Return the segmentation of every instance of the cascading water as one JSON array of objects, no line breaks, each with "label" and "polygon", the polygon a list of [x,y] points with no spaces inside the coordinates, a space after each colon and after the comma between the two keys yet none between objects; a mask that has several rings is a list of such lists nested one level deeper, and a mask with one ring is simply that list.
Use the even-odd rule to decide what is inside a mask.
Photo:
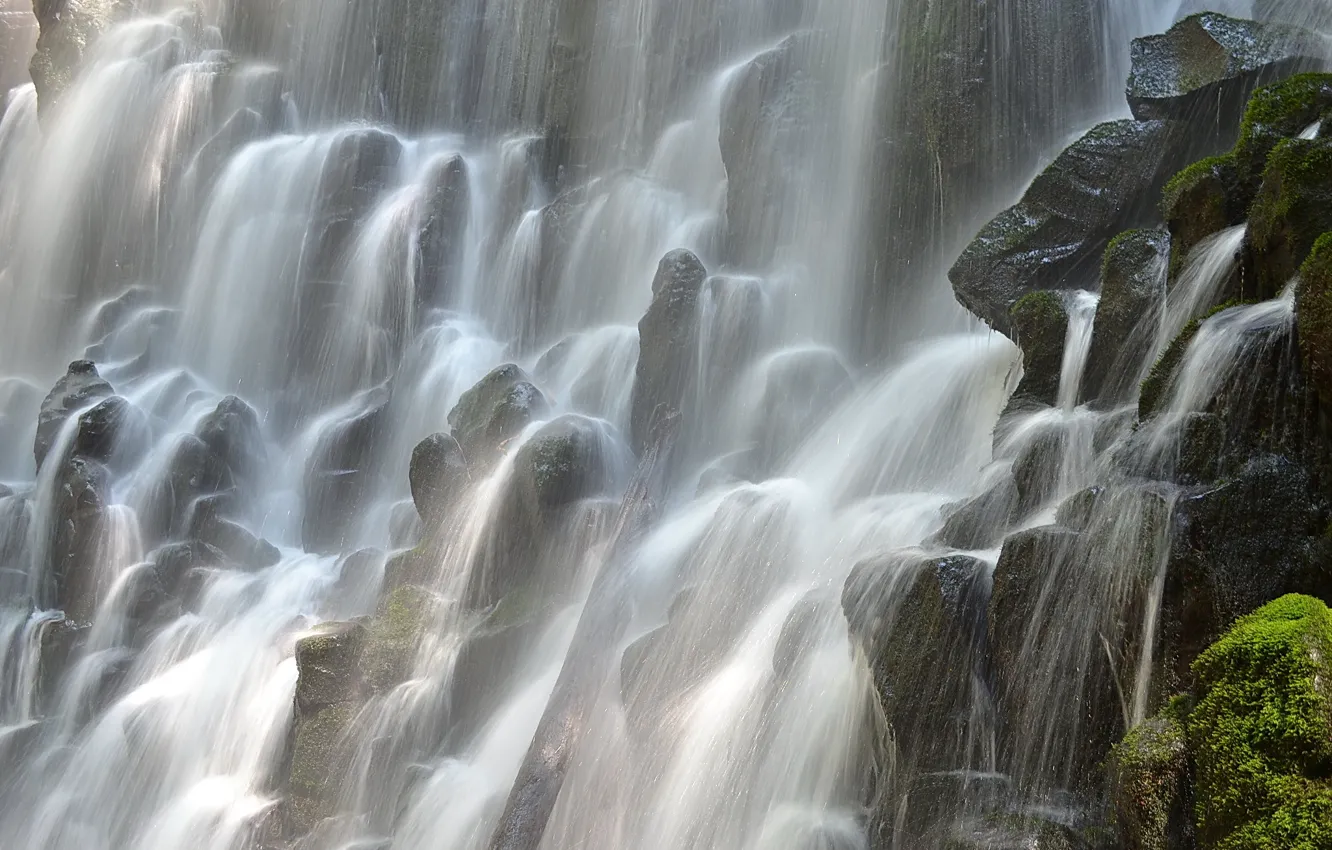
[{"label": "cascading water", "polygon": [[[811,848],[944,847],[954,828],[920,837],[938,802],[919,789],[964,776],[960,824],[973,825],[1002,783],[1014,804],[1074,812],[1082,741],[1105,725],[1075,708],[1096,689],[1116,688],[1125,718],[1141,718],[1148,685],[1140,658],[1107,657],[1121,636],[1158,615],[1151,594],[1171,495],[1118,481],[1083,521],[1091,545],[1073,551],[1043,532],[1061,501],[1094,483],[1129,430],[1123,416],[1081,403],[1097,297],[1072,294],[1056,404],[999,418],[1019,374],[1017,349],[941,302],[940,258],[977,211],[952,209],[939,172],[936,241],[894,286],[910,308],[864,340],[861,280],[881,249],[863,230],[867,210],[894,209],[919,192],[906,168],[867,180],[924,64],[911,50],[912,4],[869,0],[599,0],[595,3],[275,4],[237,2],[111,13],[71,81],[13,88],[0,126],[0,434],[0,506],[0,835],[31,850],[231,848]],[[876,599],[875,630],[910,620],[914,589],[937,556],[949,557],[969,595],[1009,581],[994,538],[944,542],[954,506],[1014,476],[1024,504],[1013,524],[1045,553],[1044,593],[1010,652],[1029,679],[997,691],[972,635],[953,647],[947,676],[971,708],[944,733],[884,722],[875,677],[842,612]],[[1016,57],[991,70],[998,109],[980,133],[1040,120],[1040,145],[1115,107],[1131,37],[1168,27],[1179,4],[1035,1],[990,36]],[[1237,226],[1195,249],[1163,315],[1143,319],[1158,354],[1225,284],[1245,229]],[[1290,307],[1287,300],[1208,318],[1193,345],[1235,342]],[[1215,393],[1191,348],[1169,397],[1171,424]],[[978,205],[1010,192],[1041,152],[1024,150],[974,189]],[[1103,74],[1048,101],[1074,65],[1087,44]],[[1060,43],[1054,68],[1025,54],[1047,36]]]}]

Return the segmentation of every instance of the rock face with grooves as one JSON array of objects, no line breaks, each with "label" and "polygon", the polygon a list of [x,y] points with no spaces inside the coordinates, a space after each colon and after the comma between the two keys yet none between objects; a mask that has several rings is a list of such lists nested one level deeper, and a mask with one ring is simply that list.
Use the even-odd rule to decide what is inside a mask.
[{"label": "rock face with grooves", "polygon": [[956,297],[969,310],[1003,333],[1014,333],[1008,311],[1024,294],[1039,289],[1064,289],[1088,286],[1106,244],[1118,231],[1152,220],[1162,187],[1190,159],[1183,125],[1172,122],[1119,120],[1098,125],[1064,151],[1028,188],[1021,201],[992,220],[965,250],[949,272]]},{"label": "rock face with grooves", "polygon": [[1251,92],[1259,85],[1320,64],[1322,51],[1311,33],[1292,27],[1261,23],[1208,12],[1189,17],[1175,24],[1167,33],[1136,38],[1132,44],[1132,68],[1127,87],[1127,97],[1134,116],[1140,120],[1176,119],[1202,121],[1223,129],[1233,127]]},{"label": "rock face with grooves", "polygon": [[652,284],[652,302],[639,324],[639,355],[632,394],[631,435],[635,451],[641,454],[649,440],[649,430],[654,412],[659,405],[683,411],[688,417],[687,400],[694,383],[697,362],[698,296],[708,274],[699,259],[687,250],[679,249],[666,254],[660,262]]},{"label": "rock face with grooves", "polygon": [[1100,293],[1081,390],[1084,399],[1111,405],[1128,401],[1136,389],[1133,385],[1143,357],[1155,340],[1158,319],[1164,307],[1166,291],[1166,275],[1170,250],[1170,236],[1162,230],[1129,231],[1112,241],[1105,252],[1102,268]]}]

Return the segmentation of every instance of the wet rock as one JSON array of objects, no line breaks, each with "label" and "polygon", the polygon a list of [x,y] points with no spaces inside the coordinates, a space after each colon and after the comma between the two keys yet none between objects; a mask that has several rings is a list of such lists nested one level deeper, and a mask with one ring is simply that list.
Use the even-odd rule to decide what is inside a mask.
[{"label": "wet rock", "polygon": [[204,496],[227,490],[234,486],[234,478],[225,461],[209,448],[203,440],[191,433],[180,438],[167,465],[166,474],[154,491],[151,506],[142,518],[145,533],[149,539],[158,540],[183,533],[192,517],[196,501]]},{"label": "wet rock", "polygon": [[1205,129],[1209,124],[1225,132],[1236,125],[1250,94],[1257,86],[1321,64],[1322,50],[1311,33],[1290,27],[1243,20],[1209,12],[1186,18],[1172,26],[1168,32],[1132,40],[1132,67],[1127,86],[1127,97],[1134,116],[1140,120],[1166,119],[1197,120]]},{"label": "wet rock", "polygon": [[245,145],[262,137],[268,132],[268,123],[260,112],[250,107],[241,107],[232,114],[217,132],[202,145],[190,164],[190,176],[199,192],[207,192],[235,152]]},{"label": "wet rock", "polygon": [[851,374],[838,355],[829,349],[811,348],[779,353],[772,358],[765,373],[766,381],[758,406],[756,432],[752,439],[755,446],[753,460],[761,474],[774,474],[792,454],[836,408],[853,386]]},{"label": "wet rock", "polygon": [[1010,325],[1015,340],[1023,352],[1023,376],[1009,404],[1032,402],[1051,406],[1056,403],[1061,378],[1064,346],[1067,332],[1068,316],[1061,296],[1048,290],[1026,294],[1014,304],[1010,312]]},{"label": "wet rock", "polygon": [[459,154],[437,162],[425,179],[424,206],[417,235],[417,252],[415,256],[416,295],[418,310],[441,306],[446,303],[454,288],[459,264],[462,260],[463,240],[468,223],[470,195],[468,171],[464,160]]},{"label": "wet rock", "polygon": [[1121,120],[1098,125],[1059,155],[1029,187],[1020,202],[989,222],[948,272],[957,298],[963,305],[997,329],[1011,335],[1010,308],[1027,292],[1042,289],[1064,289],[1084,286],[1110,238],[1125,229],[1152,221],[1162,187],[1190,159],[1182,128],[1170,122]]},{"label": "wet rock", "polygon": [[1299,348],[1312,387],[1324,403],[1332,403],[1332,234],[1326,234],[1318,239],[1301,269],[1300,282],[1296,294],[1296,308]]},{"label": "wet rock", "polygon": [[61,680],[91,629],[89,625],[77,623],[62,614],[42,623],[40,637],[40,655],[37,685],[37,704],[47,712],[54,710]]},{"label": "wet rock", "polygon": [[358,410],[322,433],[304,474],[305,508],[302,523],[302,541],[307,550],[325,553],[336,552],[353,542],[379,475],[377,449],[381,436],[389,426],[387,419],[389,400],[387,392],[376,390],[363,395]]},{"label": "wet rock", "polygon": [[1105,487],[1097,485],[1080,491],[1068,497],[1056,510],[1056,525],[1080,532],[1088,529],[1096,513],[1102,504],[1105,493]]},{"label": "wet rock", "polygon": [[372,692],[383,692],[401,683],[411,673],[420,636],[429,623],[435,604],[431,594],[416,586],[405,584],[391,591],[382,602],[374,618],[369,622],[360,661],[361,679]]},{"label": "wet rock", "polygon": [[47,115],[74,80],[90,47],[113,20],[119,3],[114,0],[93,0],[89,2],[71,3],[66,0],[35,0],[33,8],[39,27],[36,49],[29,64],[29,72],[36,88],[39,114]]},{"label": "wet rock", "polygon": [[320,821],[335,812],[338,793],[351,752],[352,743],[347,739],[360,706],[353,702],[343,702],[323,708],[308,716],[298,718],[294,729],[288,785],[287,829],[294,835],[305,835]]},{"label": "wet rock", "polygon": [[[463,100],[465,86],[458,85],[457,72],[447,66],[451,47],[457,43],[452,31],[468,24],[462,17],[466,10],[465,4],[408,0],[391,0],[381,4],[374,23],[381,98],[394,125],[415,132],[439,127],[449,104],[440,101]],[[439,98],[439,87],[447,80],[450,85],[450,98]]]},{"label": "wet rock", "polygon": [[1138,419],[1144,421],[1163,410],[1169,402],[1174,381],[1186,353],[1196,334],[1200,324],[1200,320],[1193,320],[1186,325],[1157,360],[1140,386],[1138,404]]},{"label": "wet rock", "polygon": [[414,503],[409,500],[404,500],[395,504],[390,512],[389,527],[389,544],[391,549],[412,548],[420,542],[423,528],[420,516]]},{"label": "wet rock", "polygon": [[121,396],[110,396],[80,415],[73,446],[73,453],[115,467],[126,467],[132,465],[148,450],[152,436],[147,414]]},{"label": "wet rock", "polygon": [[1186,803],[1188,756],[1184,719],[1175,710],[1167,710],[1157,717],[1148,719],[1133,728],[1112,751],[1109,766],[1113,801],[1124,846],[1133,850],[1167,850],[1174,847],[1192,846],[1192,814]]},{"label": "wet rock", "polygon": [[893,727],[899,751],[899,763],[918,769],[949,767],[947,760],[964,732],[969,705],[969,685],[985,630],[985,563],[965,556],[925,559],[909,556],[890,556],[859,563],[852,571],[842,591],[842,606],[853,636],[865,651],[886,718]]},{"label": "wet rock", "polygon": [[462,448],[456,439],[446,433],[436,433],[422,440],[413,450],[409,470],[409,480],[413,502],[422,522],[429,526],[437,525],[452,503],[468,486],[470,478]]},{"label": "wet rock", "polygon": [[666,254],[660,262],[652,284],[652,302],[639,324],[639,359],[636,369],[631,408],[631,435],[635,452],[641,454],[647,447],[654,414],[659,406],[682,411],[691,391],[697,363],[698,298],[707,273],[699,259],[687,250],[679,249]]},{"label": "wet rock", "polygon": [[1228,227],[1240,224],[1246,220],[1252,196],[1241,184],[1235,154],[1230,153],[1202,160],[1188,167],[1172,178],[1163,191],[1162,209],[1170,235],[1170,279],[1176,280],[1189,253],[1206,238]]},{"label": "wet rock", "polygon": [[841,613],[840,601],[834,594],[822,589],[809,592],[795,605],[784,623],[773,652],[773,669],[779,681],[786,681],[808,654],[828,624]]},{"label": "wet rock", "polygon": [[189,540],[170,543],[158,548],[151,556],[159,581],[168,595],[181,600],[183,604],[190,605],[194,600],[188,591],[191,573],[197,570],[207,570],[221,566],[226,559],[224,554],[209,544],[196,540]]},{"label": "wet rock", "polygon": [[816,56],[814,40],[806,33],[791,36],[752,60],[730,85],[721,109],[720,149],[727,176],[725,255],[728,262],[747,268],[762,267],[772,260],[794,186],[793,178],[799,171],[800,154],[810,146],[821,90],[818,77],[811,65]]},{"label": "wet rock", "polygon": [[464,394],[448,415],[447,422],[469,468],[482,469],[492,461],[507,441],[519,435],[528,424],[544,415],[549,407],[547,400],[522,369],[513,364],[506,364],[495,369]]},{"label": "wet rock", "polygon": [[1170,236],[1161,230],[1137,230],[1127,232],[1113,240],[1106,250],[1102,269],[1100,296],[1096,311],[1091,342],[1081,386],[1083,400],[1095,400],[1107,405],[1115,405],[1129,400],[1137,389],[1132,383],[1144,355],[1155,340],[1157,319],[1164,307],[1167,262],[1170,250]]},{"label": "wet rock", "polygon": [[1020,494],[1011,473],[1004,473],[985,492],[971,500],[947,506],[943,509],[944,521],[941,530],[931,539],[933,544],[964,550],[985,549],[999,544],[1012,523],[1019,519]]},{"label": "wet rock", "polygon": [[1254,270],[1256,297],[1260,299],[1274,298],[1292,280],[1318,239],[1324,232],[1332,231],[1332,140],[1307,140],[1291,139],[1279,143],[1269,157],[1262,184],[1250,213],[1247,241]]},{"label": "wet rock", "polygon": [[56,605],[72,619],[81,622],[89,621],[105,588],[101,586],[98,563],[105,508],[109,504],[110,476],[105,467],[91,460],[74,456],[67,459],[59,477],[50,537],[50,558]]},{"label": "wet rock", "polygon": [[1332,109],[1332,74],[1309,73],[1297,75],[1258,90],[1251,99],[1245,112],[1239,139],[1235,146],[1234,153],[1243,206],[1247,209],[1262,180],[1270,154],[1281,141],[1297,137]]},{"label": "wet rock", "polygon": [[196,428],[195,434],[228,469],[233,480],[242,485],[251,484],[266,462],[267,454],[258,415],[252,407],[236,396],[227,396],[220,401],[213,411],[206,415]]},{"label": "wet rock", "polygon": [[309,715],[329,706],[355,699],[360,685],[359,665],[367,634],[366,626],[356,622],[331,622],[321,624],[297,642],[295,652],[298,674],[295,696],[297,709],[302,715]]},{"label": "wet rock", "polygon": [[1057,423],[1034,436],[1023,445],[1014,460],[1012,470],[1013,478],[1018,497],[1016,509],[1018,516],[1025,516],[1043,505],[1057,492],[1069,441],[1069,432]]},{"label": "wet rock", "polygon": [[55,442],[64,423],[72,414],[96,401],[113,395],[114,391],[110,384],[101,378],[93,362],[85,360],[71,362],[65,375],[58,381],[42,402],[39,414],[34,450],[37,466],[41,466]]},{"label": "wet rock", "polygon": [[223,554],[228,562],[242,568],[254,570],[263,569],[277,564],[281,559],[281,552],[268,541],[258,537],[237,522],[210,513],[196,519],[192,526],[192,535],[202,543]]}]

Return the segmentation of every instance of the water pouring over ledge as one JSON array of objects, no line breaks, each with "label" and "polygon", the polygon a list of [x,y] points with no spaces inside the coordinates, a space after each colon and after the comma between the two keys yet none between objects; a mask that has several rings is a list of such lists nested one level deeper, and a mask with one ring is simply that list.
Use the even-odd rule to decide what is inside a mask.
[{"label": "water pouring over ledge", "polygon": [[[857,337],[867,212],[955,185],[934,172],[922,189],[903,166],[887,189],[865,179],[909,110],[911,13],[881,2],[535,4],[518,0],[444,10],[236,6],[130,14],[96,39],[69,85],[13,90],[0,129],[4,400],[0,552],[4,593],[3,750],[16,767],[0,787],[0,821],[17,846],[37,848],[448,847],[931,847],[950,839],[919,828],[937,813],[981,818],[996,796],[1026,802],[1070,790],[1079,730],[1049,702],[1031,705],[1039,742],[1003,730],[975,623],[949,648],[936,706],[957,691],[969,710],[942,730],[886,714],[860,632],[849,636],[844,608],[869,605],[883,634],[912,621],[921,582],[955,579],[966,600],[989,593],[998,542],[941,546],[945,513],[990,486],[993,430],[1018,378],[1017,350],[999,335],[958,329],[961,310],[939,306],[941,245],[972,223],[948,219],[888,300],[903,312],[871,345]],[[1012,115],[986,116],[970,133],[1009,128],[1035,108],[1043,144],[1112,109],[1131,37],[1168,26],[1176,10],[1118,3],[1102,37],[1056,3],[1036,3],[1010,47],[1047,35],[1065,40],[1055,60],[1020,57],[988,70]],[[1043,434],[1066,446],[1054,476],[1060,498],[1090,484],[1099,450],[1080,384],[1095,303],[1081,297],[1069,328],[1056,409],[998,446],[1000,473]],[[1067,699],[1092,686],[1067,673],[1108,638],[1088,629],[1061,654],[1038,632],[1019,651]],[[1065,101],[1026,103],[1081,45],[1107,70]],[[967,189],[986,206],[1031,174],[1020,163]],[[1110,609],[1138,589],[1109,571],[1080,604]],[[654,437],[654,413],[680,410],[670,450]],[[882,810],[901,811],[885,839]],[[958,786],[966,805],[940,804]],[[867,347],[891,355],[864,365]],[[1049,496],[1024,521],[1055,508]]]}]

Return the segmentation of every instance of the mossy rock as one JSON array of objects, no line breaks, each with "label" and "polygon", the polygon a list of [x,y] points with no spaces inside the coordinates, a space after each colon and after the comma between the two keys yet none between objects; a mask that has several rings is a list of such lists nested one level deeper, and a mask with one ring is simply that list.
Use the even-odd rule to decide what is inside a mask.
[{"label": "mossy rock", "polygon": [[1150,344],[1155,332],[1156,320],[1164,306],[1166,259],[1171,250],[1172,238],[1166,232],[1154,229],[1140,229],[1123,232],[1107,246],[1102,263],[1100,294],[1081,388],[1082,399],[1102,401],[1111,404],[1127,399],[1132,391],[1131,376],[1136,373],[1145,346]]},{"label": "mossy rock", "polygon": [[1176,280],[1190,252],[1207,237],[1224,229],[1244,222],[1252,199],[1252,193],[1245,193],[1241,184],[1235,153],[1228,153],[1199,161],[1180,172],[1165,186],[1162,198],[1162,212],[1171,236],[1170,257],[1170,280]]},{"label": "mossy rock", "polygon": [[369,624],[364,647],[360,660],[361,675],[367,686],[374,691],[384,691],[401,683],[410,675],[419,642],[434,607],[434,598],[427,590],[411,585],[402,585],[391,592],[381,604],[380,609]]},{"label": "mossy rock", "polygon": [[1168,392],[1184,359],[1186,353],[1203,321],[1223,311],[1239,305],[1238,301],[1229,301],[1211,308],[1204,316],[1189,321],[1161,355],[1139,387],[1138,418],[1144,421],[1162,410],[1169,399]]},{"label": "mossy rock", "polygon": [[304,834],[322,819],[332,814],[341,781],[345,773],[348,733],[358,711],[356,703],[339,703],[325,708],[308,717],[298,720],[293,748],[288,784],[289,797],[288,804],[289,832],[296,835]]},{"label": "mossy rock", "polygon": [[298,709],[304,713],[355,698],[359,682],[358,669],[366,637],[366,629],[362,624],[354,622],[331,622],[320,624],[308,635],[297,642],[295,651],[298,673],[296,700]]},{"label": "mossy rock", "polygon": [[1188,720],[1188,738],[1196,768],[1196,811],[1199,847],[1229,850],[1324,850],[1332,845],[1332,702],[1328,699],[1332,680],[1332,614],[1323,602],[1309,596],[1287,595],[1240,619],[1231,630],[1193,663],[1198,683],[1198,703]]},{"label": "mossy rock", "polygon": [[1291,139],[1279,143],[1269,157],[1262,184],[1251,211],[1247,238],[1251,253],[1258,298],[1273,298],[1291,281],[1322,234],[1332,229],[1332,141]]},{"label": "mossy rock", "polygon": [[462,395],[447,417],[447,421],[468,465],[474,468],[486,466],[501,450],[504,443],[516,436],[533,420],[545,414],[549,407],[547,400],[522,369],[514,364],[505,364],[493,370]]},{"label": "mossy rock", "polygon": [[1144,721],[1130,730],[1112,750],[1108,763],[1118,824],[1126,850],[1170,850],[1181,845],[1176,837],[1190,829],[1191,816],[1183,804],[1188,780],[1188,753],[1184,714],[1188,706],[1186,698],[1171,703],[1159,716]]},{"label": "mossy rock", "polygon": [[1282,140],[1294,138],[1332,109],[1332,73],[1305,73],[1294,76],[1256,91],[1248,104],[1234,152],[1237,174],[1244,193],[1251,198],[1261,183],[1269,155]]},{"label": "mossy rock", "polygon": [[1062,297],[1057,293],[1050,291],[1037,291],[1025,295],[1014,304],[1010,312],[1010,322],[1015,340],[1022,349],[1024,374],[1013,398],[1053,405],[1057,398],[1061,376],[1064,346],[1068,324],[1068,317]]},{"label": "mossy rock", "polygon": [[1300,271],[1300,282],[1296,295],[1296,303],[1299,346],[1311,385],[1325,404],[1332,403],[1332,233],[1325,233],[1318,239]]}]

